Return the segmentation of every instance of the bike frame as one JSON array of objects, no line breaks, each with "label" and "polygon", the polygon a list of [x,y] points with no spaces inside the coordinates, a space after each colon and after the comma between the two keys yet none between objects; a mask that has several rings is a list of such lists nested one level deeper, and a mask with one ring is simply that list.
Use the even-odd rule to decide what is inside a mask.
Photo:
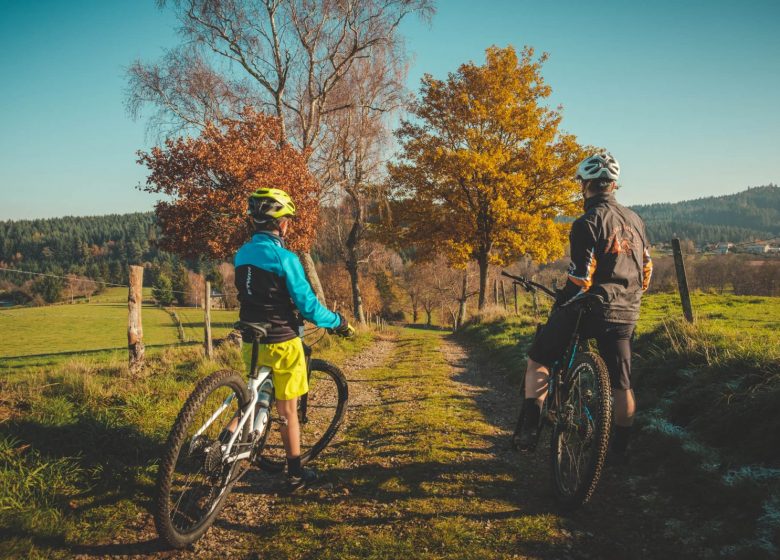
[{"label": "bike frame", "polygon": [[[256,405],[259,399],[259,388],[267,379],[271,379],[272,369],[266,366],[258,367],[259,342],[254,340],[253,344],[249,378],[247,386],[251,396],[250,401],[242,411],[239,421],[224,451],[228,463],[245,459],[250,456],[251,450],[232,456],[229,454],[246,423],[253,427],[256,410]],[[231,403],[236,396],[232,393],[198,431],[194,434],[192,441],[208,429],[208,428]],[[300,422],[303,424],[307,423],[307,393],[300,397]],[[307,376],[311,375],[311,360],[312,348],[304,343],[304,352],[306,360]]]},{"label": "bike frame", "polygon": [[[561,410],[569,392],[564,393],[574,380],[569,378],[566,374],[570,372],[578,351],[581,337],[579,331],[583,315],[587,312],[584,307],[579,309],[578,315],[571,339],[561,360],[555,362],[550,369],[548,380],[548,395],[544,403],[542,418],[553,416],[547,419],[554,422],[558,419],[553,417],[557,411]],[[502,271],[502,275],[511,279],[513,283],[522,286],[527,292],[535,292],[540,291],[552,298],[556,297],[556,293],[543,285],[530,280],[522,276],[518,276]]]},{"label": "bike frame", "polygon": [[[570,391],[563,391],[569,388],[574,380],[566,375],[570,372],[579,349],[580,337],[579,329],[582,317],[586,310],[580,308],[572,337],[563,356],[564,359],[554,363],[550,370],[548,381],[548,397],[545,401],[544,407],[549,414],[553,414],[562,408]],[[562,364],[566,364],[565,368]]]}]

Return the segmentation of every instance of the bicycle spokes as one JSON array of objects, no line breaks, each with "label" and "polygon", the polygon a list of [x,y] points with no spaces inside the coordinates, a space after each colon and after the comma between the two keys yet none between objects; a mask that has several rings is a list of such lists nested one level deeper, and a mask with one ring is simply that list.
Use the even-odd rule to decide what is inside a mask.
[{"label": "bicycle spokes", "polygon": [[606,451],[610,417],[608,379],[605,366],[598,356],[585,353],[578,358],[564,383],[564,397],[555,424],[553,436],[553,460],[555,489],[559,499],[566,505],[577,505],[587,500],[595,488]]},{"label": "bicycle spokes", "polygon": [[[171,482],[170,501],[171,523],[181,531],[189,531],[215,507],[219,498],[229,483],[236,465],[226,455],[226,444],[231,434],[227,429],[239,412],[237,399],[230,387],[221,387],[209,395],[197,410],[187,428],[185,439],[175,465]],[[242,446],[235,444],[230,454],[236,454]]]}]

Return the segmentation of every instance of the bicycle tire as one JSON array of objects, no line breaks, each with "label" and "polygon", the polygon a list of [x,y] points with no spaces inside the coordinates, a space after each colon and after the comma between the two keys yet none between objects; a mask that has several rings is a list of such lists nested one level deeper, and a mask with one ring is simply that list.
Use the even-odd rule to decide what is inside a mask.
[{"label": "bicycle tire", "polygon": [[[317,457],[327,446],[336,434],[344,418],[348,399],[348,386],[346,378],[339,368],[327,361],[312,358],[309,379],[309,390],[307,394],[308,422],[301,425],[301,465],[305,464]],[[272,406],[268,437],[264,449],[257,462],[258,466],[266,472],[276,473],[284,471],[286,460],[279,429],[270,430],[270,426],[281,426],[276,409]]]},{"label": "bicycle tire", "polygon": [[[559,505],[566,509],[572,509],[585,504],[590,500],[597,486],[604,465],[608,447],[612,413],[611,394],[608,370],[603,360],[598,354],[587,352],[578,355],[569,372],[561,411],[557,411],[558,417],[554,423],[551,442],[552,482],[556,499]],[[578,468],[574,483],[564,478],[564,466],[573,455],[568,438],[574,434],[583,441],[583,446],[588,448],[588,457],[580,472]],[[571,415],[567,420],[567,406],[571,406]]]},{"label": "bicycle tire", "polygon": [[[224,465],[216,436],[251,400],[250,393],[242,376],[235,371],[220,370],[201,380],[185,402],[169,434],[158,471],[154,512],[155,523],[159,536],[173,548],[182,548],[198,540],[208,529],[219,514],[232,487],[248,467],[234,462],[228,466]],[[206,504],[199,506],[198,491],[206,491],[207,486],[197,490],[194,482],[192,486],[192,496],[185,501],[185,506],[194,499],[194,513],[179,511],[179,507],[189,489],[189,474],[177,502],[171,504],[180,485],[179,476],[185,476],[187,469],[199,468],[195,476],[202,471],[203,477],[219,481],[217,485],[211,485]],[[210,417],[215,410],[215,403],[221,403],[232,393],[236,397],[202,435],[190,437],[190,431],[202,426],[205,419]],[[198,508],[206,511],[188,527],[182,527],[178,520],[196,517]],[[250,429],[243,429],[233,448],[248,442]],[[176,471],[181,458],[185,461],[181,474]],[[210,448],[214,449],[213,459],[208,457]],[[208,473],[205,469],[209,463],[213,466]],[[196,438],[203,438],[203,444],[198,444]],[[210,500],[212,492],[217,492],[216,497]],[[198,466],[201,462],[205,463],[203,467]],[[178,513],[180,518],[173,519]],[[182,457],[183,449],[186,454]]]}]

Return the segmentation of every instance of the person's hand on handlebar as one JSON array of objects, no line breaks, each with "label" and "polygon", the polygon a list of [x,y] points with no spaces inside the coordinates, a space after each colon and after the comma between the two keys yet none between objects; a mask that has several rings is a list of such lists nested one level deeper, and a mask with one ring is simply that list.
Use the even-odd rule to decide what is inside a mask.
[{"label": "person's hand on handlebar", "polygon": [[339,326],[329,330],[333,334],[346,338],[350,338],[356,334],[356,330],[347,320],[342,314],[338,313],[340,320]]}]

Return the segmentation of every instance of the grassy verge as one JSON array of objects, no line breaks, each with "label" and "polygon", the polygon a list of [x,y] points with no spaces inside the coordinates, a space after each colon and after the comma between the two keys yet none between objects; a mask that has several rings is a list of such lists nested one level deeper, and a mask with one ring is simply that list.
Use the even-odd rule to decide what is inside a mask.
[{"label": "grassy verge", "polygon": [[[623,545],[641,557],[661,558],[671,553],[687,557],[776,558],[780,547],[780,355],[775,311],[780,305],[778,298],[741,298],[729,295],[718,303],[713,295],[698,294],[698,321],[695,327],[669,317],[679,314],[670,296],[649,296],[634,348],[634,382],[639,408],[632,466],[615,479],[605,478],[587,518],[578,519],[579,528],[594,535],[579,546],[610,555]],[[508,387],[519,387],[526,351],[533,335],[533,320],[525,315],[467,326],[461,336],[504,380]],[[652,529],[626,540],[622,527],[625,523],[623,516]],[[615,506],[618,516],[600,510],[617,494],[622,496]]]},{"label": "grassy verge", "polygon": [[[0,532],[0,557],[72,557],[72,546],[101,542],[119,533],[149,505],[161,446],[180,407],[198,379],[220,368],[243,369],[240,352],[234,347],[225,346],[217,349],[214,360],[205,360],[199,347],[168,348],[152,357],[141,375],[130,376],[124,360],[74,359],[55,368],[31,368],[9,372],[0,383]],[[365,333],[349,341],[330,341],[318,348],[318,355],[337,362],[371,344],[371,334]]]}]

